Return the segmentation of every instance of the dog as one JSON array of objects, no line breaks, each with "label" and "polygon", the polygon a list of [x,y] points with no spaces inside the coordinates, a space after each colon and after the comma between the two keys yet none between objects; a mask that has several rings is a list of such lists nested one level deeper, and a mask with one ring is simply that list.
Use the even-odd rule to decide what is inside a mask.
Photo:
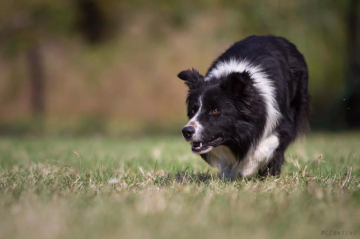
[{"label": "dog", "polygon": [[270,35],[266,36],[250,36],[234,44],[214,61],[204,77],[195,69],[183,70],[177,75],[188,86],[188,95],[186,101],[189,121],[182,130],[183,138],[191,143],[192,152],[199,155],[210,165],[219,169],[222,178],[236,179],[239,174],[243,177],[250,177],[258,173],[261,176],[275,176],[281,174],[281,167],[284,162],[284,154],[286,149],[295,139],[309,128],[308,119],[310,97],[308,91],[308,69],[303,55],[297,50],[296,46],[284,38]]}]

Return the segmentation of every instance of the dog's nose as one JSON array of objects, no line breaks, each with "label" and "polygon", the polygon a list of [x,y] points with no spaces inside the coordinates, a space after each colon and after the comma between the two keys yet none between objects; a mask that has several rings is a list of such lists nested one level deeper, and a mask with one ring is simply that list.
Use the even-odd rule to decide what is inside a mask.
[{"label": "dog's nose", "polygon": [[192,126],[185,126],[182,130],[183,135],[186,140],[190,140],[195,132],[195,128]]}]

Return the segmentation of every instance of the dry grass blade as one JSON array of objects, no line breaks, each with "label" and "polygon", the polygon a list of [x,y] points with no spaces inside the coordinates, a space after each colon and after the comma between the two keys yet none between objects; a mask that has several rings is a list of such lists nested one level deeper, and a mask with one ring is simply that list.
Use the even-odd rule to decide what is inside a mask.
[{"label": "dry grass blade", "polygon": [[346,185],[350,180],[351,179],[352,167],[350,167],[352,166],[348,167],[347,176],[343,182],[342,181],[341,188],[344,188]]}]

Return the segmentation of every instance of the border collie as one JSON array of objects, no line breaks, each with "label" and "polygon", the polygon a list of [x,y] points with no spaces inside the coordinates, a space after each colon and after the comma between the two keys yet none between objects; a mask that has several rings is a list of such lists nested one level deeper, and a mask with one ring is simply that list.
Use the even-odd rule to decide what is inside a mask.
[{"label": "border collie", "polygon": [[192,152],[200,155],[209,165],[219,168],[221,177],[235,179],[239,174],[243,177],[249,177],[257,173],[263,176],[272,176],[279,175],[284,161],[284,153],[291,142],[308,127],[309,96],[308,91],[308,69],[303,55],[297,50],[296,46],[283,37],[269,36],[251,36],[234,44],[214,61],[205,76],[201,75],[196,69],[182,71],[177,75],[188,86],[187,109],[187,114],[190,120],[182,130],[185,140],[191,142]]}]

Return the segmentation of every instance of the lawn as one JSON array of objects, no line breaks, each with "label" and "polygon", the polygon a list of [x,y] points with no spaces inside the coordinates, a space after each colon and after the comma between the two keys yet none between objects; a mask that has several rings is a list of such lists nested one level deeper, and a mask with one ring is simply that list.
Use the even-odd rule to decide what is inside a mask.
[{"label": "lawn", "polygon": [[281,176],[276,178],[267,178],[239,179],[235,181],[223,181],[218,178],[217,171],[207,166],[201,158],[191,153],[189,145],[179,137],[171,136],[164,136],[123,139],[101,137],[61,138],[0,137],[0,238],[218,238],[360,238],[360,137],[358,133],[319,133],[310,135],[293,145],[286,153],[287,158]]}]

